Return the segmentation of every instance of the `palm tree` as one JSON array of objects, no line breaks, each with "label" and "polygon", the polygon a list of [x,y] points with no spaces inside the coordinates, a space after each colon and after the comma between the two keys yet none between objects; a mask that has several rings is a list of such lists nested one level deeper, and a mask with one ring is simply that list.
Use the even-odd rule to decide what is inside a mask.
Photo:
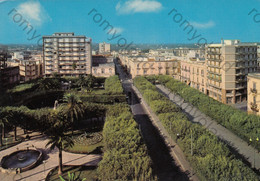
[{"label": "palm tree", "polygon": [[63,100],[65,103],[62,105],[64,109],[63,110],[65,113],[67,119],[72,125],[72,134],[73,134],[75,122],[80,120],[83,116],[84,112],[84,106],[79,97],[76,95],[72,93],[67,93],[69,94],[65,94]]},{"label": "palm tree", "polygon": [[70,147],[74,145],[73,141],[72,141],[71,137],[70,137],[63,132],[63,128],[62,124],[59,126],[53,126],[53,128],[50,128],[50,130],[46,132],[49,136],[49,140],[46,146],[47,148],[50,144],[50,149],[52,150],[56,147],[58,148],[59,152],[59,166],[58,173],[60,176],[63,172],[62,157],[62,152],[63,148]]}]

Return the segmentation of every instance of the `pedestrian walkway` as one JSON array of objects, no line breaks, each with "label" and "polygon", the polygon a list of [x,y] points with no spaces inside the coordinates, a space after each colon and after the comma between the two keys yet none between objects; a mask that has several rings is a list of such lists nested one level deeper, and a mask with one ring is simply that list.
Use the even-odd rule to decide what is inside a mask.
[{"label": "pedestrian walkway", "polygon": [[160,91],[168,98],[177,105],[182,108],[183,112],[185,112],[188,116],[192,122],[196,122],[201,124],[204,127],[210,131],[224,141],[237,150],[237,152],[243,156],[249,163],[251,163],[252,167],[257,169],[258,171],[260,168],[260,155],[258,151],[251,146],[246,142],[240,138],[224,127],[220,125],[215,121],[201,112],[195,107],[194,107],[189,103],[185,102],[183,98],[173,93],[163,85],[156,85],[159,90]]},{"label": "pedestrian walkway", "polygon": [[[44,152],[46,156],[44,160],[45,163],[42,163],[33,169],[22,173],[21,174],[3,173],[0,172],[0,180],[3,181],[11,181],[15,180],[24,181],[44,181],[49,171],[55,167],[58,166],[58,149],[56,148],[53,150],[48,149],[50,148],[45,148],[45,146],[48,141],[47,137],[43,135],[39,135],[38,137],[34,138],[30,139],[32,140],[25,141],[17,145],[4,150],[0,152],[0,160],[6,155],[7,155],[15,151],[23,149],[27,149],[27,147],[31,148],[33,147],[40,150]],[[100,160],[101,160],[101,156],[99,155],[76,154],[65,152],[63,150],[63,164],[66,165],[89,165],[93,166],[97,165]]]}]

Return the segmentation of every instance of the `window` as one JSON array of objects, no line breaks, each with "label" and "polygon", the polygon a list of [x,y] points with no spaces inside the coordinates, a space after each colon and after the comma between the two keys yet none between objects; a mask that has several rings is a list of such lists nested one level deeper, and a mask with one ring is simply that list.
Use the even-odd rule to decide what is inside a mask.
[{"label": "window", "polygon": [[103,75],[105,72],[105,71],[102,67],[101,72]]},{"label": "window", "polygon": [[253,89],[256,89],[256,84],[257,83],[253,82]]},{"label": "window", "polygon": [[97,73],[97,69],[95,67],[94,69],[94,73],[96,74]]},{"label": "window", "polygon": [[253,103],[256,104],[256,96],[254,96],[253,99]]},{"label": "window", "polygon": [[109,68],[109,73],[112,73],[112,68]]}]

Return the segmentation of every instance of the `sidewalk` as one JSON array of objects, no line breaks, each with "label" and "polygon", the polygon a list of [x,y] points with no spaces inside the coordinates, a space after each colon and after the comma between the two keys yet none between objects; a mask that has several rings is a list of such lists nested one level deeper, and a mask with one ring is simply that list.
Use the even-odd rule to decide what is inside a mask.
[{"label": "sidewalk", "polygon": [[174,141],[170,136],[164,127],[161,123],[159,119],[153,112],[144,100],[141,94],[138,89],[134,86],[132,86],[132,89],[141,100],[141,104],[145,109],[147,114],[152,122],[153,125],[159,130],[161,135],[165,140],[169,147],[171,151],[170,153],[172,157],[176,160],[177,164],[179,164],[183,172],[189,173],[190,180],[195,181],[199,181],[198,177],[195,174],[192,168],[184,155],[184,154],[180,148]]},{"label": "sidewalk", "polygon": [[243,140],[224,127],[220,125],[215,121],[201,112],[195,107],[188,103],[184,102],[184,99],[177,95],[173,93],[168,89],[162,85],[156,85],[159,90],[160,91],[168,98],[177,105],[181,107],[183,111],[187,114],[192,122],[196,122],[201,124],[204,127],[210,131],[231,146],[236,149],[239,154],[246,158],[248,162],[250,162],[253,168],[255,167],[258,171],[260,168],[260,155],[258,151],[251,146],[247,145],[249,144]]},{"label": "sidewalk", "polygon": [[[4,150],[0,152],[0,160],[1,160],[3,156],[7,155],[15,151],[17,151],[17,147],[19,150],[24,149],[32,147],[32,145],[36,148],[44,152],[45,152],[45,156],[44,160],[46,161],[44,165],[44,163],[42,163],[36,167],[28,171],[24,172],[20,174],[2,173],[0,171],[0,180],[3,181],[11,181],[15,180],[26,181],[44,181],[49,171],[55,167],[58,166],[58,150],[56,147],[52,152],[49,148],[45,148],[45,146],[48,141],[46,136],[42,135],[38,137],[37,138],[26,141],[23,142],[17,145]],[[65,152],[63,151],[63,164],[66,165],[97,165],[100,160],[101,160],[101,156],[99,155],[76,154]]]}]

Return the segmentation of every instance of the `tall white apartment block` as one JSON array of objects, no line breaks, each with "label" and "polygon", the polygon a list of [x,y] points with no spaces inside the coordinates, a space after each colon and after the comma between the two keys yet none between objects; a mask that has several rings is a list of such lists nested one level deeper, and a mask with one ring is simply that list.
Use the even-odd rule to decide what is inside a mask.
[{"label": "tall white apartment block", "polygon": [[91,39],[84,36],[75,36],[74,33],[55,33],[50,36],[43,36],[43,54],[44,68],[45,76],[49,76],[53,74],[53,73],[57,73],[62,76],[77,76],[82,75],[91,74],[92,67],[91,54]]},{"label": "tall white apartment block", "polygon": [[103,42],[104,43],[99,43],[99,53],[101,54],[105,53],[109,53],[110,51],[110,44]]}]

